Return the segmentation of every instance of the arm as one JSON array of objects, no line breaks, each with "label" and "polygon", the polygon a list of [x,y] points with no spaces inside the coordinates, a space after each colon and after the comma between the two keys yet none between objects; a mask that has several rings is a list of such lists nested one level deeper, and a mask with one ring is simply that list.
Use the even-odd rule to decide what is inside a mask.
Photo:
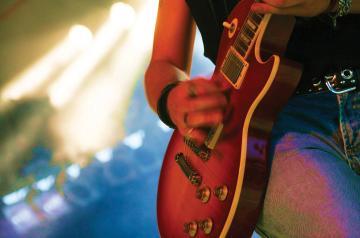
[{"label": "arm", "polygon": [[189,75],[195,31],[195,25],[185,1],[186,0],[160,0],[152,56],[149,66],[145,75],[145,89],[148,101],[153,110],[157,111],[157,103],[165,86],[172,82],[181,81],[178,85],[169,92],[166,103],[166,107],[170,118],[182,135],[190,137],[196,141],[200,142],[205,139],[206,133],[200,128],[219,124],[222,120],[227,100],[221,88],[212,80],[208,80],[200,77],[189,80]]},{"label": "arm", "polygon": [[[253,10],[260,13],[268,13],[289,15],[302,16],[309,17],[318,15],[325,12],[328,8],[331,0],[264,0],[261,2],[253,5]],[[360,13],[360,0],[352,0],[352,5],[349,13]],[[337,5],[332,9],[329,10],[333,12],[337,10]]]},{"label": "arm", "polygon": [[148,101],[152,109],[156,111],[157,102],[161,92],[164,87],[171,82],[176,81],[182,81],[188,79],[191,65],[191,61],[192,51],[195,33],[195,25],[184,0],[160,0],[159,3],[157,20],[155,32],[152,56],[151,60],[145,75],[145,88]]}]

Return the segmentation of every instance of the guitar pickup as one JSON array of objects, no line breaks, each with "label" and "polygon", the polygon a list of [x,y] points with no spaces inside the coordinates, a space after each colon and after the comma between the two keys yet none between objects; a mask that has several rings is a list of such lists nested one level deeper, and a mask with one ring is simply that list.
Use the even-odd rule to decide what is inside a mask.
[{"label": "guitar pickup", "polygon": [[198,156],[201,160],[205,162],[208,161],[211,155],[211,150],[204,145],[200,146],[196,145],[193,140],[189,139],[191,138],[184,137],[184,143]]},{"label": "guitar pickup", "polygon": [[178,153],[177,155],[176,153],[175,160],[177,164],[178,164],[185,175],[189,180],[192,185],[198,186],[201,184],[202,178],[192,167],[188,161],[186,159],[183,153]]}]

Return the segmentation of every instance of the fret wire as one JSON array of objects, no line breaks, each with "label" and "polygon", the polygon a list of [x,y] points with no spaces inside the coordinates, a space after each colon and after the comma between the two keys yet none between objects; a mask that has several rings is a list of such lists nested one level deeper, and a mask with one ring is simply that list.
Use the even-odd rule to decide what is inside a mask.
[{"label": "fret wire", "polygon": [[259,25],[262,20],[262,16],[253,12],[252,11],[249,15],[254,21],[255,23]]},{"label": "fret wire", "polygon": [[247,20],[247,24],[251,29],[252,31],[256,32],[256,31],[258,27],[258,25],[257,24],[253,22],[251,18],[248,18]]},{"label": "fret wire", "polygon": [[245,24],[243,25],[236,38],[234,44],[235,48],[243,57],[245,56],[248,49],[252,42],[259,25],[261,23],[263,16],[255,13],[254,12],[250,12],[245,20]]},{"label": "fret wire", "polygon": [[245,55],[248,49],[248,46],[240,40],[236,40],[235,43],[235,48],[240,51],[242,52],[240,52],[242,56],[246,56]]},{"label": "fret wire", "polygon": [[245,33],[252,39],[254,37],[255,33],[250,30],[247,25],[244,25],[244,33]]},{"label": "fret wire", "polygon": [[248,38],[244,32],[241,32],[240,35],[241,41],[242,39],[244,43],[249,46],[251,43],[252,39],[250,38]]}]

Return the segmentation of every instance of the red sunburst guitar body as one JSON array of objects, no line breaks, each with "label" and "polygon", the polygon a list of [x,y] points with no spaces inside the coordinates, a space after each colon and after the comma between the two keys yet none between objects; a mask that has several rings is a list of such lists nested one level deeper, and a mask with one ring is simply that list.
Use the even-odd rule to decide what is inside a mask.
[{"label": "red sunburst guitar body", "polygon": [[222,36],[215,70],[211,80],[217,80],[230,90],[230,101],[225,121],[210,133],[206,145],[196,146],[190,140],[183,137],[175,130],[168,146],[162,167],[158,190],[157,206],[158,224],[161,237],[179,238],[184,237],[251,237],[261,209],[266,187],[269,171],[268,160],[267,156],[271,129],[276,116],[293,92],[300,78],[301,72],[299,65],[280,57],[284,52],[294,24],[294,19],[289,17],[265,15],[258,15],[249,10],[255,0],[241,0],[229,16]]}]

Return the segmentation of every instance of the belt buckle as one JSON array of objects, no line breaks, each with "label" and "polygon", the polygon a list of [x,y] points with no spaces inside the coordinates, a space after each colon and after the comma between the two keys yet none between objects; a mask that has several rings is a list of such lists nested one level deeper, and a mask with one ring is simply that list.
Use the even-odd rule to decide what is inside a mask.
[{"label": "belt buckle", "polygon": [[[343,69],[340,73],[341,80],[338,79],[338,74],[336,73],[324,76],[325,82],[325,84],[329,90],[330,91],[335,94],[340,94],[345,93],[356,90],[357,89],[356,84],[356,80],[354,77],[355,75],[353,70],[351,69]],[[350,84],[351,85],[346,85],[346,84]]]}]

